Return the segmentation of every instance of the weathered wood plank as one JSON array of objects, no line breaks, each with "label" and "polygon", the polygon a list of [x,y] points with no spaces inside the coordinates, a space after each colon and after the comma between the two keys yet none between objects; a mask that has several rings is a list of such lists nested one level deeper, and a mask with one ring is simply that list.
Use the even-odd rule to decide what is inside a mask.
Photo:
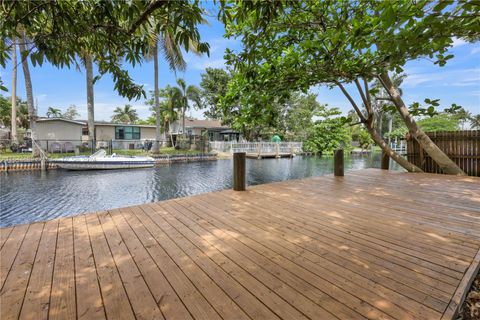
[{"label": "weathered wood plank", "polygon": [[17,319],[20,313],[25,294],[30,278],[38,247],[43,230],[44,224],[42,223],[36,223],[31,225],[27,232],[13,264],[12,269],[5,281],[4,285],[0,291],[0,308],[2,315],[2,319]]},{"label": "weathered wood plank", "polygon": [[[249,187],[247,192],[225,191],[49,221],[0,229],[0,306],[3,319],[219,319],[357,319],[450,319],[455,315],[475,274],[480,267],[480,178],[425,174],[412,174],[370,169],[348,173],[342,178],[328,176]],[[435,171],[439,168],[426,157],[424,165]],[[441,145],[453,153],[456,147],[446,140]],[[468,170],[477,170],[472,164],[466,164]]]},{"label": "weathered wood plank", "polygon": [[157,305],[157,303],[145,282],[142,275],[139,271],[126,246],[122,238],[118,232],[110,216],[106,213],[101,213],[97,215],[107,242],[120,275],[134,312],[137,319],[165,319]]},{"label": "weathered wood plank", "polygon": [[84,214],[73,218],[74,241],[75,265],[75,274],[76,288],[77,292],[82,294],[77,294],[77,311],[78,319],[104,319],[106,317],[99,285],[96,268]]},{"label": "weathered wood plank", "polygon": [[9,236],[5,243],[4,247],[0,251],[0,289],[3,288],[6,279],[20,247],[29,228],[29,225],[19,225],[21,226],[16,226]]},{"label": "weathered wood plank", "polygon": [[51,294],[49,313],[49,319],[72,319],[76,318],[76,298],[75,281],[74,258],[74,250],[72,218],[63,218],[59,220],[58,235],[56,246],[56,252],[53,276]]},{"label": "weathered wood plank", "polygon": [[101,227],[96,214],[91,214],[86,216],[87,228],[89,235],[97,272],[99,284],[103,300],[106,316],[109,319],[135,319],[134,313],[120,277]]},{"label": "weathered wood plank", "polygon": [[152,293],[166,319],[168,320],[173,319],[184,320],[193,319],[185,306],[182,302],[173,288],[143,245],[130,228],[122,215],[123,210],[114,210],[110,211],[111,216],[124,240],[126,245]]},{"label": "weathered wood plank", "polygon": [[142,214],[141,208],[133,207],[128,211],[122,211],[125,219],[149,253],[159,268],[165,275],[168,280],[176,290],[190,312],[194,318],[205,319],[222,319],[214,308],[201,293],[195,283],[201,288],[206,286],[201,286],[195,279],[193,281],[185,274],[157,241],[142,222],[136,217],[136,213]]},{"label": "weathered wood plank", "polygon": [[54,264],[57,239],[58,224],[58,220],[51,220],[45,224],[35,261],[33,267],[31,276],[20,315],[20,319],[48,319],[48,314]]}]

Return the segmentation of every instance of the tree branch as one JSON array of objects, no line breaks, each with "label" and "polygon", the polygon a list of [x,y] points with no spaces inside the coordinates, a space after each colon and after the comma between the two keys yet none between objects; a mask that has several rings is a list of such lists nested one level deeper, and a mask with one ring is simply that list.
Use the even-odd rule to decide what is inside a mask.
[{"label": "tree branch", "polygon": [[147,20],[151,13],[160,8],[168,3],[168,1],[166,0],[155,0],[150,3],[142,14],[138,17],[136,21],[133,22],[127,34],[132,35],[141,24]]},{"label": "tree branch", "polygon": [[367,122],[363,114],[360,110],[355,102],[348,92],[345,89],[341,83],[337,81],[335,81],[335,84],[340,88],[343,93],[347,98],[359,116],[361,120],[362,124],[363,123]]}]

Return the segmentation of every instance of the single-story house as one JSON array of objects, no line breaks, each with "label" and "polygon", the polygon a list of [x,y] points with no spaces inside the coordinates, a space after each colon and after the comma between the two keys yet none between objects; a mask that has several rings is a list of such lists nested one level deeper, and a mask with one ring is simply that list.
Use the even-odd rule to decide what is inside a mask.
[{"label": "single-story house", "polygon": [[[142,148],[145,140],[155,140],[155,126],[151,125],[123,124],[104,122],[95,122],[95,137],[98,145],[102,146],[102,144],[107,145],[112,140],[112,149],[135,149]],[[83,131],[85,140],[88,140],[88,125],[85,123]]]},{"label": "single-story house", "polygon": [[[37,139],[42,148],[50,152],[61,151],[74,151],[75,147],[88,144],[88,128],[87,121],[83,120],[72,120],[60,118],[39,118],[37,121]],[[134,149],[143,148],[143,145],[146,140],[155,140],[155,135],[156,129],[155,125],[123,124],[99,121],[95,123],[95,137],[97,147],[108,147],[111,141],[113,149]],[[195,138],[207,136],[209,141],[225,141],[238,140],[239,134],[228,127],[222,125],[220,121],[216,120],[199,120],[191,118],[185,118],[185,130],[187,135]],[[171,124],[170,131],[175,141],[178,135],[182,134],[182,121],[180,119]]]},{"label": "single-story house", "polygon": [[[236,142],[239,138],[239,133],[234,131],[229,127],[221,124],[220,120],[197,119],[186,117],[185,120],[185,133],[189,136],[202,136],[208,133],[208,141],[230,141],[235,140]],[[170,130],[172,135],[177,135],[182,134],[182,127],[183,125],[182,118],[181,118],[171,124]]]},{"label": "single-story house", "polygon": [[82,145],[82,130],[84,123],[80,121],[71,120],[60,118],[38,118],[36,122],[36,139],[42,149],[47,150],[50,152],[73,152],[76,146]]}]

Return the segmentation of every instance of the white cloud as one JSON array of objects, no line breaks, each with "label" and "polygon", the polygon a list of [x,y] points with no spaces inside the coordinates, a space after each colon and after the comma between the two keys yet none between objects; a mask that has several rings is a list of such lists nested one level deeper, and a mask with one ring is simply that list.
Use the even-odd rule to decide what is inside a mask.
[{"label": "white cloud", "polygon": [[225,68],[225,61],[222,57],[221,59],[210,59],[202,61],[197,61],[199,62],[194,63],[192,67],[195,69],[201,70],[205,70],[207,68]]},{"label": "white cloud", "polygon": [[409,88],[413,88],[421,84],[425,85],[429,85],[458,86],[470,86],[477,85],[480,80],[480,68],[468,68],[470,69],[450,70],[443,70],[433,73],[423,72],[414,73],[409,70],[408,75],[403,84],[402,87]]},{"label": "white cloud", "polygon": [[454,39],[453,37],[453,42],[452,47],[456,47],[464,45],[468,43],[467,41],[460,39],[455,37]]},{"label": "white cloud", "polygon": [[471,55],[475,54],[480,53],[480,46],[476,46],[471,50],[470,54],[473,54]]},{"label": "white cloud", "polygon": [[47,94],[38,94],[40,95],[36,95],[35,98],[36,99],[40,102],[42,102],[46,100],[47,96]]}]

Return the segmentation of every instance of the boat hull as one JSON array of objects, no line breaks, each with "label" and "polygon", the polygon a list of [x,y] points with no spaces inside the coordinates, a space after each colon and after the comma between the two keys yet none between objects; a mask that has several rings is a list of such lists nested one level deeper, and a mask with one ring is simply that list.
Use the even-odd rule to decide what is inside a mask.
[{"label": "boat hull", "polygon": [[81,162],[76,163],[74,162],[55,162],[55,164],[61,168],[69,170],[104,170],[123,169],[146,168],[154,167],[155,163],[153,162],[141,162],[135,163],[129,162],[125,163],[117,162],[119,163],[107,162],[93,162],[89,163]]},{"label": "boat hull", "polygon": [[84,156],[78,156],[56,159],[51,161],[61,168],[71,170],[100,170],[123,169],[146,168],[153,167],[155,164],[155,159],[148,157],[136,157],[114,156],[97,156],[93,155],[88,157]]}]

